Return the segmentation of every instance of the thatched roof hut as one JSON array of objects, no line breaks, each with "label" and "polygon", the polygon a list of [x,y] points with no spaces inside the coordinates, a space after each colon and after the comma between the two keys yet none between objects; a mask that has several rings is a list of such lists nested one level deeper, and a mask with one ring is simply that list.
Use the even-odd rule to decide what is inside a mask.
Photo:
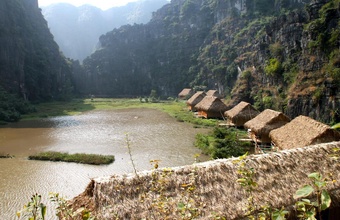
[{"label": "thatched roof hut", "polygon": [[228,123],[233,124],[238,127],[239,126],[243,126],[244,124],[245,123],[250,120],[257,116],[260,112],[254,108],[251,104],[243,101],[240,102],[240,103],[235,106],[231,109],[225,112],[224,115],[227,117]]},{"label": "thatched roof hut", "polygon": [[289,122],[290,120],[287,116],[280,112],[269,109],[266,109],[254,118],[250,120],[244,124],[244,127],[251,130],[251,137],[254,141],[264,143],[270,143],[271,141],[270,137],[269,136],[269,132],[282,126]]},{"label": "thatched roof hut", "polygon": [[220,98],[220,95],[218,91],[216,90],[208,90],[206,93],[207,96],[214,96]]},{"label": "thatched roof hut", "polygon": [[213,96],[206,96],[194,107],[196,108],[198,112],[198,116],[200,116],[206,118],[223,118],[223,115],[224,113],[227,109],[227,107],[222,100],[217,97]]},{"label": "thatched roof hut", "polygon": [[314,144],[325,143],[335,141],[340,141],[340,133],[329,127],[331,126],[326,125],[311,118],[302,115],[297,117],[290,122],[283,126],[277,129],[271,131],[269,135],[273,143],[280,149],[290,149],[294,148],[303,147]]},{"label": "thatched roof hut", "polygon": [[178,98],[181,99],[187,99],[191,97],[193,95],[194,91],[190,88],[185,88],[178,94]]},{"label": "thatched roof hut", "polygon": [[[224,217],[229,220],[245,219],[249,195],[237,182],[240,177],[238,171],[240,166],[236,163],[236,158],[222,159],[182,167],[162,169],[138,173],[138,176],[132,174],[128,175],[117,175],[93,179],[84,193],[73,200],[73,205],[75,209],[81,206],[92,207],[91,213],[96,217],[103,220],[110,219],[114,216],[118,219],[182,219],[183,210],[188,215],[189,209],[180,209],[179,205],[184,203],[191,206],[190,210],[197,210],[195,219],[213,219],[217,216]],[[340,180],[340,162],[330,158],[334,148],[340,149],[340,141],[330,143],[266,154],[248,156],[244,161],[248,169],[252,168],[255,173],[253,179],[258,185],[252,193],[255,206],[255,210],[259,211],[260,206],[268,204],[273,208],[281,209],[283,207],[290,212],[289,219],[296,219],[296,214],[292,208],[296,201],[293,196],[297,189],[311,182],[307,175],[314,172],[319,172],[324,176],[331,172],[334,180]],[[327,184],[327,190],[330,194],[332,199],[329,219],[339,219],[332,212],[340,207],[340,181]]]},{"label": "thatched roof hut", "polygon": [[195,106],[206,96],[206,93],[201,91],[197,92],[186,102],[189,108],[189,110],[193,111],[197,111],[196,110]]}]

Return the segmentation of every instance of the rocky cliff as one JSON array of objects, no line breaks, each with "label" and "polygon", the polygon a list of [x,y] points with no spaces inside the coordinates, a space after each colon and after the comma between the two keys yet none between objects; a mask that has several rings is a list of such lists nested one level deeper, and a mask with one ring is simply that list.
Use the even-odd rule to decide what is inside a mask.
[{"label": "rocky cliff", "polygon": [[[4,0],[0,2],[0,85],[3,89],[0,93],[1,98],[8,95],[1,95],[6,93],[15,94],[23,99],[33,101],[48,100],[54,98],[65,98],[70,91],[71,85],[71,72],[69,67],[64,58],[60,55],[58,45],[54,42],[53,37],[50,32],[38,6],[37,0]],[[1,100],[0,112],[10,110],[10,106],[5,104],[6,100]]]},{"label": "rocky cliff", "polygon": [[175,95],[185,86],[190,86],[198,90],[213,88],[226,95],[230,107],[242,100],[251,102],[260,110],[267,108],[283,111],[292,118],[300,114],[307,115],[324,122],[339,121],[339,58],[339,0],[281,0],[277,1],[265,0],[225,0],[174,0],[154,13],[152,20],[146,25],[125,26],[108,33],[100,38],[101,49],[85,60],[84,65],[90,83],[86,87],[91,87],[93,93],[113,95],[147,95],[152,88],[165,97]]}]

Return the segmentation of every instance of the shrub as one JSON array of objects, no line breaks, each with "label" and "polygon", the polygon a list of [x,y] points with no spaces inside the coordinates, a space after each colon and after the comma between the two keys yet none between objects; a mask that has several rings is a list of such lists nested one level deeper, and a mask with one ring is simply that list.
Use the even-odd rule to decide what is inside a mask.
[{"label": "shrub", "polygon": [[269,65],[268,63],[265,67],[265,72],[267,76],[276,76],[280,74],[281,74],[283,69],[282,68],[281,62],[276,58],[271,58],[269,61]]},{"label": "shrub", "polygon": [[195,146],[201,149],[204,154],[209,154],[213,159],[220,158],[228,158],[232,156],[239,156],[244,154],[248,150],[252,143],[250,143],[239,141],[240,132],[236,129],[228,128],[215,127],[213,131],[209,135],[197,134],[196,139]]}]

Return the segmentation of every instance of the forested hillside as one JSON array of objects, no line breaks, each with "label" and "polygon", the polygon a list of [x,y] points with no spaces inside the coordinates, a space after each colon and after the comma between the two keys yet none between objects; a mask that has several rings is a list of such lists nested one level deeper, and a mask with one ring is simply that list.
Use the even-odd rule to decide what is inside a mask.
[{"label": "forested hillside", "polygon": [[192,86],[198,90],[217,89],[226,96],[230,107],[242,100],[251,102],[260,110],[271,108],[285,112],[291,117],[303,114],[325,122],[339,121],[340,54],[339,23],[339,0],[191,0],[173,0],[169,4],[157,11],[150,22],[144,25],[127,25],[108,33],[100,38],[101,49],[83,61],[85,74],[76,73],[78,91],[84,94],[89,93],[113,96],[135,96],[148,95],[153,88],[163,97],[174,96],[184,87]]},{"label": "forested hillside", "polygon": [[24,101],[38,101],[56,99],[67,99],[72,91],[71,76],[71,69],[59,52],[59,47],[54,41],[45,21],[38,6],[37,0],[2,0],[0,3],[0,83],[0,120],[14,121],[20,118],[20,114],[30,110]]},{"label": "forested hillside", "polygon": [[64,55],[69,58],[81,61],[95,51],[100,36],[105,33],[126,24],[137,24],[146,23],[151,20],[152,13],[169,2],[166,0],[140,0],[142,1],[132,2],[124,6],[118,7],[114,7],[104,11],[96,7],[89,5],[85,5],[78,7],[65,3],[54,4],[42,8],[42,12],[55,39]]}]

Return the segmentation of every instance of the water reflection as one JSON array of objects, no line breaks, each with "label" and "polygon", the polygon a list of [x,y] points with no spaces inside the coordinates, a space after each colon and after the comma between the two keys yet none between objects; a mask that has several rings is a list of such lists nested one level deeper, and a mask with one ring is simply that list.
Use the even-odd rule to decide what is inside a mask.
[{"label": "water reflection", "polygon": [[[17,156],[13,159],[0,159],[0,219],[15,219],[15,212],[20,209],[22,205],[28,201],[31,195],[37,192],[47,198],[49,192],[58,192],[69,198],[77,195],[83,191],[91,178],[118,173],[129,173],[134,171],[127,152],[126,143],[126,133],[128,133],[133,157],[138,170],[151,169],[150,160],[156,159],[161,160],[160,166],[177,166],[194,163],[193,156],[200,151],[192,146],[195,134],[204,130],[193,129],[192,125],[179,122],[160,111],[149,109],[131,109],[127,110],[107,111],[94,111],[76,116],[65,116],[33,121],[25,121],[0,128],[0,151]],[[104,166],[81,165],[72,163],[31,161],[26,160],[27,155],[46,150],[60,151],[72,153],[114,154],[117,160],[112,164]],[[202,161],[208,158],[200,157]],[[53,214],[49,213],[50,219]]]}]

